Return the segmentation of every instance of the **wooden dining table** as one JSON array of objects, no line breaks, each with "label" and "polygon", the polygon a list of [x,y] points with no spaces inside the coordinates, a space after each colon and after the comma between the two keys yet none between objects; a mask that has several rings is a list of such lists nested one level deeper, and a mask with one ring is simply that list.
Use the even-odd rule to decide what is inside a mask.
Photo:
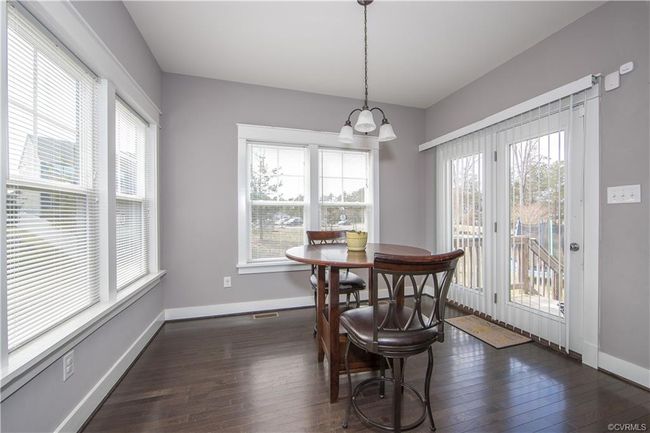
[{"label": "wooden dining table", "polygon": [[[349,251],[346,244],[303,245],[291,248],[286,251],[286,257],[295,261],[316,266],[317,283],[317,299],[316,303],[318,362],[322,362],[327,356],[329,372],[329,386],[330,402],[337,402],[339,391],[339,375],[345,373],[344,360],[342,355],[346,342],[346,335],[339,330],[339,316],[344,309],[339,300],[339,282],[341,270],[367,268],[371,277],[375,253],[419,256],[432,254],[427,250],[411,246],[377,243],[368,243],[364,251]],[[350,371],[361,371],[378,368],[378,360],[372,355],[357,349],[351,349],[350,356]],[[372,277],[367,282],[369,305],[378,301],[378,288],[373,286]],[[329,284],[326,284],[326,271],[329,267]],[[329,302],[326,302],[326,285],[329,291]]]}]

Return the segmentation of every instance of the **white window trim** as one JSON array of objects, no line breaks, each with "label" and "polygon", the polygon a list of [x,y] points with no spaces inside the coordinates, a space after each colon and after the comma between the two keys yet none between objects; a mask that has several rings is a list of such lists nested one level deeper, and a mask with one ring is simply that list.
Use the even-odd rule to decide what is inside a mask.
[{"label": "white window trim", "polygon": [[[124,202],[138,202],[142,207],[143,215],[146,215],[145,205],[155,197],[155,190],[150,189],[150,183],[157,183],[157,176],[152,174],[152,179],[147,178],[147,171],[145,167],[149,165],[154,168],[152,156],[155,146],[151,145],[156,142],[158,138],[150,133],[151,127],[147,120],[125,102],[116,92],[113,96],[114,117],[116,117],[116,101],[120,100],[121,104],[135,116],[143,122],[145,126],[144,135],[144,145],[142,150],[144,153],[144,159],[136,162],[141,170],[142,181],[144,185],[144,188],[137,187],[138,191],[134,195],[119,193],[117,191],[117,138],[113,139],[114,146],[110,147],[114,153],[113,157],[115,160],[113,164],[108,166],[113,167],[113,171],[115,190],[115,199],[113,203],[115,207],[119,201]],[[150,254],[147,257],[147,271],[143,274],[124,283],[120,286],[117,286],[118,293],[129,287],[135,282],[148,275],[153,271],[149,264]],[[154,246],[150,234],[146,234],[147,242],[142,242],[143,245],[147,244],[147,251]],[[143,223],[143,231],[148,229],[148,225]],[[109,215],[116,216],[116,211],[110,212]],[[116,119],[110,122],[116,127]],[[157,264],[154,270],[154,272],[158,270]],[[116,238],[113,244],[117,245]],[[148,193],[153,193],[150,198]]]},{"label": "white window trim", "polygon": [[[97,169],[100,207],[100,302],[85,310],[64,323],[9,354],[7,349],[6,262],[5,248],[0,248],[0,340],[0,392],[2,401],[24,385],[89,335],[155,287],[167,272],[160,269],[158,165],[160,110],[118,60],[70,2],[27,2],[17,5],[35,16],[39,23],[49,31],[100,77],[98,101],[99,133]],[[117,293],[116,280],[115,233],[115,104],[116,92],[149,123],[145,144],[154,181],[147,185],[146,197],[151,201],[149,247],[149,274],[135,281]],[[7,58],[7,2],[0,2],[0,146],[0,152],[7,155]],[[6,227],[6,182],[8,174],[7,157],[0,166],[0,227]],[[6,230],[0,230],[0,244],[6,244]]]},{"label": "white window trim", "polygon": [[[0,135],[0,155],[8,155],[8,82],[7,78],[8,68],[8,57],[7,42],[8,38],[7,25],[8,21],[7,12],[7,4],[4,0],[0,5]],[[4,373],[8,366],[7,347],[8,343],[7,322],[6,269],[6,251],[5,247],[0,247],[0,363],[0,370]],[[6,245],[6,217],[7,213],[6,204],[6,181],[8,177],[8,158],[0,158],[0,245]],[[0,395],[3,393],[0,386]]]},{"label": "white window trim", "polygon": [[161,110],[151,99],[77,10],[72,2],[64,1],[62,2],[26,2],[21,4],[31,13],[71,51],[99,76],[107,79],[112,82],[119,91],[121,97],[142,116],[150,123],[157,124]]},{"label": "white window trim", "polygon": [[[354,144],[345,144],[338,142],[338,133],[288,128],[254,125],[238,123],[238,257],[237,266],[239,274],[246,274],[308,270],[308,266],[287,259],[283,260],[263,261],[252,263],[248,261],[248,210],[247,201],[248,187],[248,146],[250,142],[261,142],[304,146],[309,148],[309,185],[319,185],[318,148],[327,148],[365,150],[370,152],[369,182],[372,190],[373,200],[370,209],[370,217],[369,242],[379,242],[379,187],[378,176],[379,164],[378,157],[379,143],[377,137],[355,135]],[[319,193],[318,188],[311,187],[305,201],[309,211],[309,216],[319,215]],[[308,230],[319,230],[319,223],[318,218],[305,219]]]}]

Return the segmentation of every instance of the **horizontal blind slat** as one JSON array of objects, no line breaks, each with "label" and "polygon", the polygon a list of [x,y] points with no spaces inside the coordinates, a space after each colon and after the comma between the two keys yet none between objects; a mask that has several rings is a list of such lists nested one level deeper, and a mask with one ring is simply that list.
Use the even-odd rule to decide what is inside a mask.
[{"label": "horizontal blind slat", "polygon": [[372,197],[370,195],[370,155],[368,151],[360,151],[329,149],[319,149],[320,174],[319,178],[320,186],[320,225],[322,230],[357,230],[368,231]]},{"label": "horizontal blind slat", "polygon": [[[116,192],[117,196],[116,205],[116,252],[117,286],[119,291],[138,278],[148,273],[148,236],[149,227],[147,213],[148,201],[145,195],[147,178],[146,149],[146,123],[119,98],[116,101]],[[123,199],[119,196],[129,197]]]},{"label": "horizontal blind slat", "polygon": [[36,26],[15,7],[8,7],[8,176],[6,188],[7,222],[7,301],[8,345],[10,352],[99,301],[99,213],[95,175],[97,132],[95,124],[96,78]]}]

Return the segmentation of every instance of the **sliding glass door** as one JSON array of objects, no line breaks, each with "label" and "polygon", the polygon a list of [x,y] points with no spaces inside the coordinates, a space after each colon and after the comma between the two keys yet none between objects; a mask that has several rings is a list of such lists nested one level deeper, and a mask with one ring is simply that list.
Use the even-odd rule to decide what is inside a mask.
[{"label": "sliding glass door", "polygon": [[[504,157],[497,164],[497,181],[495,185],[498,196],[496,218],[503,222],[504,229],[497,234],[497,263],[495,269],[495,291],[499,300],[496,317],[504,322],[566,349],[570,345],[569,322],[570,297],[582,292],[582,258],[583,218],[584,122],[585,104],[576,102],[572,97],[545,106],[521,116],[503,127],[497,134],[496,152]],[[580,314],[579,308],[573,308],[570,315],[577,319]]]},{"label": "sliding glass door", "polygon": [[564,273],[564,235],[566,231],[565,210],[566,186],[565,129],[511,143],[508,147],[509,179],[509,252],[510,276],[508,301],[557,317],[563,317],[565,292]]},{"label": "sliding glass door", "polygon": [[450,300],[565,348],[579,349],[577,343],[569,345],[572,332],[579,337],[579,331],[570,331],[569,320],[580,320],[580,307],[572,306],[581,299],[583,275],[583,258],[581,248],[583,234],[584,144],[586,92],[551,103],[440,146],[436,150],[437,167],[438,217],[437,237],[439,250],[462,248],[466,254],[459,263],[450,294]]},{"label": "sliding glass door", "polygon": [[438,206],[438,222],[437,236],[440,250],[463,249],[466,255],[459,260],[449,296],[455,302],[479,311],[488,311],[491,307],[486,278],[489,274],[491,233],[487,229],[491,207],[490,191],[486,187],[489,183],[491,167],[486,162],[488,153],[493,145],[490,135],[480,132],[457,140],[453,146],[443,146],[437,151],[438,165],[437,183],[439,197],[442,197],[442,204]]}]

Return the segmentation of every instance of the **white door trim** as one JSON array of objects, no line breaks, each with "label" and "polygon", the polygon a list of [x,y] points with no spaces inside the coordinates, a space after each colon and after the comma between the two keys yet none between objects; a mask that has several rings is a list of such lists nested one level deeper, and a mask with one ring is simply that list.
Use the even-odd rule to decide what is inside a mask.
[{"label": "white door trim", "polygon": [[582,310],[582,362],[590,367],[598,368],[599,335],[599,242],[600,224],[599,220],[600,212],[600,175],[599,106],[600,102],[598,85],[594,85],[596,96],[587,100],[585,104],[585,137],[584,198],[583,247],[584,272]]}]

